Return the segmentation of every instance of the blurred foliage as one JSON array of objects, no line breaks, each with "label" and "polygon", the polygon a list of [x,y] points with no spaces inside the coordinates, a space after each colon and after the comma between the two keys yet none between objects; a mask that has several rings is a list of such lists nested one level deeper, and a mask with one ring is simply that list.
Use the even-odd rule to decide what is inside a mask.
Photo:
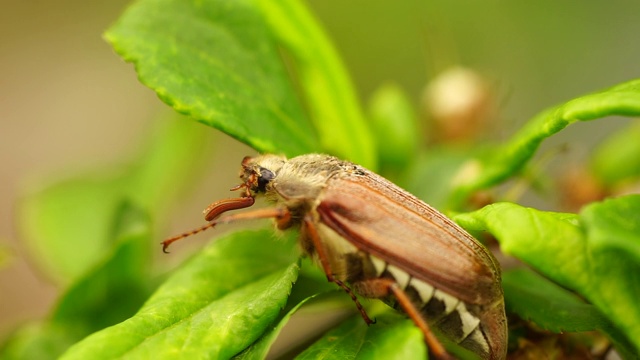
[{"label": "blurred foliage", "polygon": [[43,273],[59,284],[67,285],[83,274],[114,246],[111,229],[113,216],[117,213],[123,201],[130,201],[148,211],[153,211],[155,216],[165,216],[170,204],[190,185],[183,180],[194,176],[203,157],[202,152],[206,139],[198,125],[186,119],[172,116],[166,119],[159,119],[157,127],[151,131],[142,152],[137,159],[124,166],[108,166],[43,186],[25,196],[18,208],[21,233],[32,255],[37,261]]},{"label": "blurred foliage", "polygon": [[[620,184],[637,181],[637,126],[626,129],[597,148],[584,167],[600,188],[579,213],[543,211],[503,201],[509,181],[520,181],[531,167],[541,144],[570,125],[617,115],[640,115],[640,80],[633,80],[559,104],[537,114],[504,142],[489,141],[499,106],[488,82],[471,69],[457,67],[456,51],[451,51],[452,60],[433,57],[428,68],[434,80],[417,106],[410,95],[418,91],[398,85],[376,85],[365,112],[332,41],[300,1],[214,1],[138,0],[104,35],[122,58],[134,64],[140,80],[177,111],[224,132],[262,152],[276,152],[291,156],[311,152],[329,153],[372,167],[445,212],[456,213],[455,220],[478,237],[490,232],[504,254],[515,257],[541,275],[522,269],[505,271],[503,282],[509,314],[552,337],[561,332],[602,331],[624,358],[635,358],[640,350],[638,291],[633,275],[639,272],[640,196],[628,195],[602,201],[602,194],[617,194]],[[149,271],[149,261],[154,225],[165,220],[167,207],[192,179],[202,144],[202,131],[183,119],[172,121],[151,138],[147,152],[126,168],[96,172],[51,184],[27,195],[20,208],[21,230],[37,263],[65,290],[47,319],[17,329],[0,348],[1,358],[138,358],[213,357],[264,358],[290,317],[316,294],[328,290],[322,273],[301,269],[294,243],[295,231],[274,242],[272,231],[240,231],[217,240],[177,269],[153,292],[158,276]],[[495,23],[451,29],[464,39],[465,54],[492,41],[491,51],[475,51],[508,68],[519,66],[518,60],[536,63],[549,56],[571,51],[577,44],[549,44],[547,51],[530,53],[526,38],[509,38],[508,46],[483,34],[492,26],[518,26],[518,21],[496,21],[509,15],[548,17],[549,24],[527,23],[530,28],[500,33],[504,37],[543,31],[552,39],[556,34],[582,31],[582,26],[566,26],[563,15],[585,10],[564,4],[553,15],[538,5],[486,4],[449,5],[440,1],[418,6],[426,24],[439,21],[433,14],[446,13],[452,22],[481,21],[470,15],[480,6]],[[397,313],[381,311],[376,326],[367,327],[358,317],[344,321],[301,352],[298,357],[338,356],[363,358],[424,357],[426,350],[419,330]],[[512,329],[512,353],[529,351],[522,344],[535,340]],[[407,6],[383,7],[392,18],[412,15]],[[575,351],[589,351],[595,338],[585,332]],[[429,33],[430,49],[447,36]],[[376,72],[376,61],[354,71]],[[547,73],[539,77],[561,81],[561,74]],[[410,79],[424,85],[427,75],[421,74]],[[470,356],[453,347],[451,351],[463,358]]]}]

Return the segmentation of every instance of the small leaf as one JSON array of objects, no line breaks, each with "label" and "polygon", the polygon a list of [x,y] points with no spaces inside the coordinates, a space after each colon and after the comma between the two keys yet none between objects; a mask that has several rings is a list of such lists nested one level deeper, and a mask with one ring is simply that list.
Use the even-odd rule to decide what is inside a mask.
[{"label": "small leaf", "polygon": [[610,186],[615,185],[620,182],[636,179],[640,177],[640,140],[640,122],[634,122],[630,126],[626,127],[609,137],[595,149],[592,159],[591,168],[594,175],[604,184]]},{"label": "small leaf", "polygon": [[333,45],[312,15],[300,0],[283,0],[279,1],[257,0],[272,32],[281,44],[290,51],[299,74],[299,80],[314,126],[318,133],[324,151],[355,162],[374,170],[376,165],[375,146],[372,135],[363,115],[355,90],[348,73]]},{"label": "small leaf", "polygon": [[80,178],[62,181],[30,194],[19,204],[19,226],[32,257],[36,260],[43,273],[58,283],[68,284],[87,270],[100,258],[100,254],[108,249],[110,222],[122,197],[124,179],[113,173],[84,175]]},{"label": "small leaf", "polygon": [[173,274],[155,293],[135,316],[121,323],[94,334],[75,345],[63,355],[63,359],[104,359],[120,357],[153,357],[157,359],[181,357],[197,357],[228,358],[240,352],[260,337],[275,320],[286,303],[292,284],[297,279],[298,267],[291,237],[286,241],[274,241],[271,230],[237,232],[218,240],[198,254]]},{"label": "small leaf", "polygon": [[640,352],[640,308],[637,301],[640,296],[640,287],[635,275],[640,273],[640,195],[631,195],[588,205],[580,215],[546,212],[507,203],[498,203],[487,206],[475,212],[457,215],[455,220],[469,230],[489,230],[498,240],[504,253],[516,256],[561,285],[579,293],[600,309],[626,336],[635,346],[636,352]]},{"label": "small leaf", "polygon": [[423,336],[419,329],[413,325],[413,322],[402,315],[388,312],[376,317],[377,323],[368,327],[359,315],[353,317],[327,333],[320,339],[296,358],[297,360],[313,359],[423,359],[427,357]]},{"label": "small leaf", "polygon": [[414,156],[417,151],[421,133],[418,128],[418,120],[411,103],[401,88],[396,85],[387,84],[381,87],[372,95],[369,106],[369,112],[373,127],[378,149],[379,149],[381,166],[394,170],[403,169]]},{"label": "small leaf", "polygon": [[495,185],[520,171],[532,157],[543,140],[557,133],[569,125],[577,121],[587,121],[614,115],[631,116],[640,116],[640,78],[613,87],[602,91],[577,98],[560,105],[544,111],[529,121],[508,143],[498,147],[480,158],[478,171],[456,183],[455,195],[452,201],[457,204],[474,191]]},{"label": "small leaf", "polygon": [[124,60],[134,63],[141,81],[156,92],[160,98],[179,112],[186,114],[203,123],[216,128],[263,152],[285,153],[290,156],[319,150],[318,142],[310,123],[306,118],[291,85],[275,44],[257,8],[252,1],[240,0],[231,2],[217,1],[142,0],[134,3],[104,35]]}]

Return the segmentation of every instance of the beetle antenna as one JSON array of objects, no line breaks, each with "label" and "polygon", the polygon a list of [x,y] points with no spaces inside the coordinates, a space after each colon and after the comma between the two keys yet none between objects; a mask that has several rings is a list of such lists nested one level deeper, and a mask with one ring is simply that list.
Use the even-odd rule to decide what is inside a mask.
[{"label": "beetle antenna", "polygon": [[162,249],[164,253],[169,253],[167,249],[171,243],[196,234],[206,230],[213,227],[217,224],[216,222],[212,222],[198,228],[181,234],[165,240],[160,243],[163,245],[163,249]]}]

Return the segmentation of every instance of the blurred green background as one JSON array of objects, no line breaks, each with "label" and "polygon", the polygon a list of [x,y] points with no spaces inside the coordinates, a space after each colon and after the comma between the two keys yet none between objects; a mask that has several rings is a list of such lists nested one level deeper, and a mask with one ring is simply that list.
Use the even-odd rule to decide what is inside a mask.
[{"label": "blurred green background", "polygon": [[[531,3],[498,1],[409,1],[397,2],[316,0],[308,3],[335,42],[356,84],[363,104],[382,83],[392,81],[404,87],[418,109],[424,85],[439,72],[453,65],[461,65],[474,69],[487,79],[499,103],[499,125],[493,135],[498,140],[509,135],[525,121],[542,109],[579,95],[639,77],[640,2],[619,0],[604,2],[543,0]],[[101,38],[101,34],[121,13],[128,2],[120,0],[100,2],[69,0],[31,1],[3,0],[0,15],[0,198],[0,248],[9,251],[9,262],[0,267],[0,337],[22,321],[44,316],[55,299],[56,290],[29,260],[15,228],[14,207],[24,190],[79,170],[122,162],[134,153],[155,119],[169,111],[152,92],[138,83],[131,65],[124,64]],[[201,179],[175,211],[175,217],[168,226],[173,230],[190,228],[201,223],[201,210],[210,202],[227,194],[227,189],[236,183],[238,161],[252,150],[202,125],[202,130],[210,133],[211,160]],[[627,121],[616,120],[579,124],[544,143],[547,148],[569,143],[569,151],[559,163],[578,160],[591,146]]]}]

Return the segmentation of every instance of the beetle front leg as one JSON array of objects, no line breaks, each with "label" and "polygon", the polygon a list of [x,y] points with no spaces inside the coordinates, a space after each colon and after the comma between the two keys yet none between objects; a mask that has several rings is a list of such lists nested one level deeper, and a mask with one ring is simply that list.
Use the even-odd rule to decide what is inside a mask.
[{"label": "beetle front leg", "polygon": [[[291,226],[292,220],[290,211],[286,208],[271,208],[259,209],[242,213],[223,216],[215,219],[215,217],[220,216],[223,211],[215,210],[222,207],[226,211],[251,206],[253,198],[248,198],[252,201],[240,201],[236,202],[228,201],[223,201],[212,204],[205,212],[209,214],[217,213],[209,223],[199,228],[181,234],[165,240],[161,243],[163,247],[163,252],[168,253],[167,249],[171,243],[201,232],[222,223],[229,223],[242,220],[246,220],[270,218],[274,218],[279,229],[284,229]],[[218,204],[218,207],[213,205]]]},{"label": "beetle front leg", "polygon": [[419,310],[410,299],[403,289],[393,280],[386,278],[374,278],[353,283],[353,285],[357,292],[366,297],[375,298],[384,298],[392,294],[404,311],[415,324],[423,333],[426,342],[431,352],[439,359],[454,359],[446,351],[440,342],[431,331],[429,326],[421,315]]},{"label": "beetle front leg", "polygon": [[346,292],[351,297],[365,322],[368,325],[374,324],[376,320],[371,320],[366,311],[359,301],[354,292],[343,282],[335,277],[330,265],[326,250],[323,243],[320,238],[313,221],[309,214],[304,219],[304,227],[303,231],[305,232],[312,242],[316,253],[321,263],[323,269],[327,277],[327,280],[336,284]]}]

